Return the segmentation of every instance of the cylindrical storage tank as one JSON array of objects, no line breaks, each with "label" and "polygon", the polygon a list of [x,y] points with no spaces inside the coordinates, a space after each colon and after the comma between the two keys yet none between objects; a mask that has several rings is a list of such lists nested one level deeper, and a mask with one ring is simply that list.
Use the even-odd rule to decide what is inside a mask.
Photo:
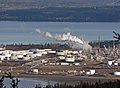
[{"label": "cylindrical storage tank", "polygon": [[108,61],[108,65],[112,65],[113,61]]},{"label": "cylindrical storage tank", "polygon": [[40,53],[36,53],[35,56],[37,57],[41,57],[43,55]]},{"label": "cylindrical storage tank", "polygon": [[118,66],[118,63],[114,63],[115,66]]},{"label": "cylindrical storage tank", "polygon": [[74,63],[75,66],[79,66],[81,64],[79,63]]},{"label": "cylindrical storage tank", "polygon": [[4,55],[0,55],[0,60],[4,60],[5,58],[5,56]]},{"label": "cylindrical storage tank", "polygon": [[40,50],[37,51],[39,52],[45,52],[45,50],[44,49],[40,49]]},{"label": "cylindrical storage tank", "polygon": [[43,64],[46,64],[48,62],[45,60],[41,60],[42,65]]},{"label": "cylindrical storage tank", "polygon": [[114,72],[114,75],[119,76],[120,76],[120,72]]},{"label": "cylindrical storage tank", "polygon": [[13,51],[11,55],[13,56],[17,56],[16,55],[17,52]]},{"label": "cylindrical storage tank", "polygon": [[11,60],[17,60],[17,56],[11,56]]},{"label": "cylindrical storage tank", "polygon": [[27,53],[25,52],[20,54],[27,55]]},{"label": "cylindrical storage tank", "polygon": [[63,56],[66,55],[65,52],[57,52],[57,55]]},{"label": "cylindrical storage tank", "polygon": [[78,54],[78,51],[72,51],[72,54]]},{"label": "cylindrical storage tank", "polygon": [[32,55],[34,53],[32,52],[28,52],[28,55]]},{"label": "cylindrical storage tank", "polygon": [[35,73],[38,73],[40,71],[37,69],[33,69],[34,74]]},{"label": "cylindrical storage tank", "polygon": [[66,62],[75,62],[75,58],[66,58]]},{"label": "cylindrical storage tank", "polygon": [[63,65],[65,66],[70,64],[68,63],[64,63],[66,62],[60,64]]},{"label": "cylindrical storage tank", "polygon": [[36,56],[37,55],[34,54],[30,55],[30,59],[31,57],[32,59],[36,57]]},{"label": "cylindrical storage tank", "polygon": [[21,55],[17,55],[18,60],[19,59],[23,59],[24,56],[20,54]]},{"label": "cylindrical storage tank", "polygon": [[91,75],[94,75],[95,74],[95,70],[90,70]]},{"label": "cylindrical storage tank", "polygon": [[6,57],[11,57],[11,54],[5,54]]},{"label": "cylindrical storage tank", "polygon": [[86,75],[90,75],[91,73],[90,72],[86,72]]},{"label": "cylindrical storage tank", "polygon": [[0,55],[1,54],[4,52],[0,51]]},{"label": "cylindrical storage tank", "polygon": [[26,60],[30,60],[30,57],[25,57],[22,59]]},{"label": "cylindrical storage tank", "polygon": [[65,60],[65,58],[66,57],[62,56],[57,57],[61,60]]},{"label": "cylindrical storage tank", "polygon": [[49,54],[56,54],[56,51],[48,51]]},{"label": "cylindrical storage tank", "polygon": [[46,55],[48,53],[45,51],[40,53],[44,54],[42,55]]},{"label": "cylindrical storage tank", "polygon": [[46,51],[51,51],[53,49],[43,49]]}]

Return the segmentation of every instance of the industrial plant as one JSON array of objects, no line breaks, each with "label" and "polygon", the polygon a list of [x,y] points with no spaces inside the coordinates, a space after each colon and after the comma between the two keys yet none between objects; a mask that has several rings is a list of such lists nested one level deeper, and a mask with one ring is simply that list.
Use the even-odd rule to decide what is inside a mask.
[{"label": "industrial plant", "polygon": [[[30,76],[30,75],[39,77],[40,76],[51,75],[58,76],[83,77],[94,77],[111,78],[115,78],[117,79],[120,75],[120,45],[118,44],[111,47],[109,47],[105,45],[104,44],[102,48],[99,46],[95,46],[93,47],[83,40],[77,37],[72,35],[69,33],[61,35],[52,35],[51,33],[47,32],[41,32],[43,31],[37,29],[36,31],[39,33],[41,33],[46,37],[53,39],[54,39],[57,41],[69,41],[75,44],[73,45],[75,46],[79,46],[77,49],[70,46],[71,48],[70,49],[64,48],[65,49],[59,48],[52,48],[52,44],[48,49],[47,47],[45,48],[46,45],[42,45],[42,49],[41,47],[32,47],[27,49],[25,48],[21,48],[25,45],[14,45],[8,46],[10,45],[2,46],[1,45],[0,52],[0,75],[2,75],[7,72],[9,72],[13,74],[15,76]],[[20,48],[17,47],[19,46]]]},{"label": "industrial plant", "polygon": [[0,50],[0,73],[1,75],[5,73],[6,72],[10,72],[16,76],[25,76],[29,74],[30,75],[38,75],[36,76],[45,75],[53,75],[68,76],[89,77],[87,76],[98,77],[112,77],[118,78],[116,77],[120,76],[120,52],[119,45],[115,47],[110,47],[108,48],[104,46],[104,48],[95,47],[90,49],[81,49],[77,50],[73,49],[73,50],[58,49],[46,48],[42,49],[38,48],[25,50],[14,50],[6,49],[6,47],[1,47]]}]

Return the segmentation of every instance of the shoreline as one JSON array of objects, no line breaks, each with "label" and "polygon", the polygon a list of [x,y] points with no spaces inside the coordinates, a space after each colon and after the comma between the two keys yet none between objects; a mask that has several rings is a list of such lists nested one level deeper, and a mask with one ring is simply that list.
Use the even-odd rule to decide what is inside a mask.
[{"label": "shoreline", "polygon": [[16,75],[15,77],[20,78],[29,78],[27,79],[31,78],[29,79],[41,80],[54,81],[59,83],[63,82],[61,83],[73,84],[77,84],[82,82],[83,83],[90,83],[91,84],[92,83],[93,84],[97,82],[104,82],[115,81],[120,79],[119,77],[103,77],[89,76],[69,76],[55,75],[45,75],[31,74],[27,75],[29,74],[24,74],[20,75]]}]

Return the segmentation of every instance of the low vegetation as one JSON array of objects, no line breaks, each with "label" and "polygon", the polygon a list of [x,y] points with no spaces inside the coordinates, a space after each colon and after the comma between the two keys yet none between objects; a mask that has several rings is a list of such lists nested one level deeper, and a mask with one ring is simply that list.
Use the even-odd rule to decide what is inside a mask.
[{"label": "low vegetation", "polygon": [[[79,84],[73,85],[61,84],[57,83],[53,85],[47,84],[49,85],[45,85],[47,86],[43,88],[120,88],[120,80],[115,80],[117,81],[102,82],[100,81],[93,84],[80,82]],[[5,78],[9,78],[11,80],[10,87],[8,88],[19,88],[18,85],[18,83],[21,81],[19,80],[13,76],[12,77],[11,73],[5,73],[5,75],[3,75],[0,79],[0,88],[6,88],[6,84],[5,86],[4,81]],[[38,85],[36,85],[35,88],[42,88],[40,84]]]}]

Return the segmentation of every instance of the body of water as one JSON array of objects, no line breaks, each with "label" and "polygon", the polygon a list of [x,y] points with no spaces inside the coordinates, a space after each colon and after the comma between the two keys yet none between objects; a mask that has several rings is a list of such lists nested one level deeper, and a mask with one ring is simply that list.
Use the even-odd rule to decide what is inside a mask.
[{"label": "body of water", "polygon": [[[47,80],[36,79],[28,78],[19,78],[20,82],[18,84],[19,88],[35,88],[36,85],[40,85],[42,88],[49,84],[53,85],[58,82]],[[4,82],[4,86],[6,86],[6,88],[10,88],[11,84],[10,85],[11,81],[10,79],[5,79]]]},{"label": "body of water", "polygon": [[60,34],[70,32],[72,35],[79,36],[77,37],[81,36],[85,38],[90,41],[97,40],[100,35],[101,40],[113,40],[113,31],[120,32],[120,23],[105,23],[83,22],[23,22],[5,21],[1,21],[0,24],[0,44],[11,44],[18,43],[16,44],[22,43],[26,44],[33,43],[37,44],[42,43],[53,43],[56,41],[51,40],[40,35],[36,32],[35,33],[35,29],[41,29],[43,31],[47,31],[53,34]]}]

